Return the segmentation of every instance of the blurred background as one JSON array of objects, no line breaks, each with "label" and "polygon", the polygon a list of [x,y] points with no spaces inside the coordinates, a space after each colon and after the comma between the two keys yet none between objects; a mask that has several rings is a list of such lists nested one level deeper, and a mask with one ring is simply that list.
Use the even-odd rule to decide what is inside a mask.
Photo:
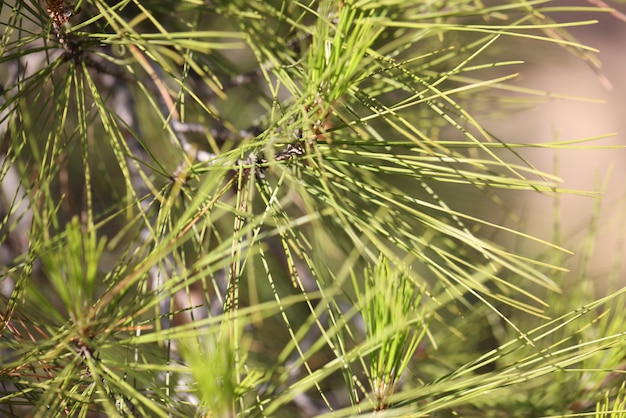
[{"label": "blurred background", "polygon": [[[626,145],[626,26],[622,12],[626,12],[626,6],[613,2],[609,5],[617,9],[615,13],[580,13],[564,15],[550,15],[558,21],[575,20],[599,20],[597,24],[571,28],[570,32],[583,44],[597,49],[601,66],[598,70],[561,47],[541,42],[523,42],[506,40],[512,51],[510,58],[519,59],[521,54],[527,56],[519,69],[521,75],[513,82],[520,86],[594,100],[548,100],[499,119],[481,121],[498,137],[512,142],[531,143],[566,141],[612,135],[580,145],[612,147],[601,149],[548,151],[542,148],[522,152],[541,171],[556,174],[563,179],[562,188],[600,192],[603,199],[573,194],[564,194],[559,197],[560,216],[555,218],[555,197],[526,192],[515,192],[510,195],[524,231],[547,240],[552,240],[555,235],[555,219],[558,219],[563,246],[579,254],[567,259],[567,267],[580,275],[594,277],[601,294],[610,286],[626,286],[626,268],[622,261],[626,256],[624,241],[626,236],[626,149],[620,148]],[[585,250],[590,251],[590,259],[579,255]],[[580,1],[579,6],[592,6],[591,2]],[[595,241],[589,238],[596,227]]]}]

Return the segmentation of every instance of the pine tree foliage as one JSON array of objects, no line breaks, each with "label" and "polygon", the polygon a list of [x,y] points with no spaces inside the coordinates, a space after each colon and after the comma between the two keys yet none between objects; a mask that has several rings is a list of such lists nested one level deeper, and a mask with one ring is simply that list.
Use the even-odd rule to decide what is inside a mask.
[{"label": "pine tree foliage", "polygon": [[[563,6],[562,2],[520,1],[254,1],[18,0],[2,2],[1,18],[0,197],[0,412],[5,416],[200,416],[351,416],[375,413],[380,416],[537,416],[624,413],[624,291],[596,300],[586,288],[564,289],[567,268],[560,243],[536,239],[489,216],[482,208],[507,209],[499,191],[563,194],[558,177],[538,170],[524,156],[524,144],[510,143],[484,128],[480,120],[528,102],[520,94],[540,100],[559,96],[521,88],[513,82],[523,62],[503,58],[502,49],[510,40],[563,47],[595,67],[594,50],[578,43],[566,29],[594,22],[576,19],[576,12],[609,10]],[[489,239],[497,232],[542,246],[542,257],[527,255]],[[580,141],[543,144],[547,148],[576,147]],[[559,22],[553,16],[567,12],[573,21]]]}]

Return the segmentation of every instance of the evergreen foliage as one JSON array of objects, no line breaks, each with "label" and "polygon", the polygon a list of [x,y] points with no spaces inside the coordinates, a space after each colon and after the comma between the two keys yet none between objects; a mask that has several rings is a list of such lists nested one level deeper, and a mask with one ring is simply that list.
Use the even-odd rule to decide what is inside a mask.
[{"label": "evergreen foliage", "polygon": [[[593,21],[575,21],[576,11],[607,11],[606,7],[565,7],[562,2],[453,0],[407,1],[80,0],[75,4],[62,0],[2,1],[0,145],[0,412],[3,416],[76,417],[359,416],[625,416],[624,361],[626,354],[623,289],[595,299],[587,276],[571,281],[560,242],[535,239],[500,218],[508,209],[499,192],[578,193],[560,188],[558,176],[538,170],[523,156],[526,145],[508,142],[481,126],[481,120],[527,105],[529,99],[559,99],[556,94],[519,88],[513,81],[523,62],[501,58],[509,41],[560,46],[594,65],[593,49],[578,43],[566,29]],[[490,239],[496,231],[542,247],[541,255],[526,254]],[[581,146],[579,140],[541,144],[546,150]],[[551,17],[567,11],[574,21],[560,23]]]}]

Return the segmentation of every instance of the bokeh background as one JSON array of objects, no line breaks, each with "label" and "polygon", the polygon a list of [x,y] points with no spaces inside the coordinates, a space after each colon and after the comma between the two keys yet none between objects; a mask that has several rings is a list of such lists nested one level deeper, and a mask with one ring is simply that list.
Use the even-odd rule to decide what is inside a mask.
[{"label": "bokeh background", "polygon": [[[626,145],[626,22],[620,12],[626,12],[626,5],[611,3],[616,9],[615,13],[580,13],[564,15],[553,15],[559,22],[574,18],[579,21],[598,20],[597,24],[571,28],[570,32],[583,44],[597,49],[600,68],[594,68],[593,64],[581,60],[562,47],[541,42],[534,43],[505,40],[511,49],[510,58],[526,56],[515,85],[578,97],[582,100],[547,100],[498,119],[481,121],[498,136],[512,142],[537,143],[607,136],[582,145],[604,146],[604,149],[592,149],[548,151],[542,148],[523,151],[524,155],[538,168],[550,173],[555,173],[563,179],[562,188],[600,193],[602,199],[576,194],[559,195],[559,215],[555,215],[555,197],[516,192],[510,196],[525,232],[551,241],[555,236],[555,224],[559,228],[563,245],[578,254],[567,258],[567,267],[575,273],[572,277],[590,276],[595,279],[599,293],[604,293],[610,287],[626,285],[626,268],[622,260],[626,259],[626,149],[620,148]],[[579,6],[591,6],[590,2],[580,1]],[[589,250],[590,258],[580,255]],[[541,248],[527,250],[541,252]],[[592,231],[596,239],[590,238]]]}]

